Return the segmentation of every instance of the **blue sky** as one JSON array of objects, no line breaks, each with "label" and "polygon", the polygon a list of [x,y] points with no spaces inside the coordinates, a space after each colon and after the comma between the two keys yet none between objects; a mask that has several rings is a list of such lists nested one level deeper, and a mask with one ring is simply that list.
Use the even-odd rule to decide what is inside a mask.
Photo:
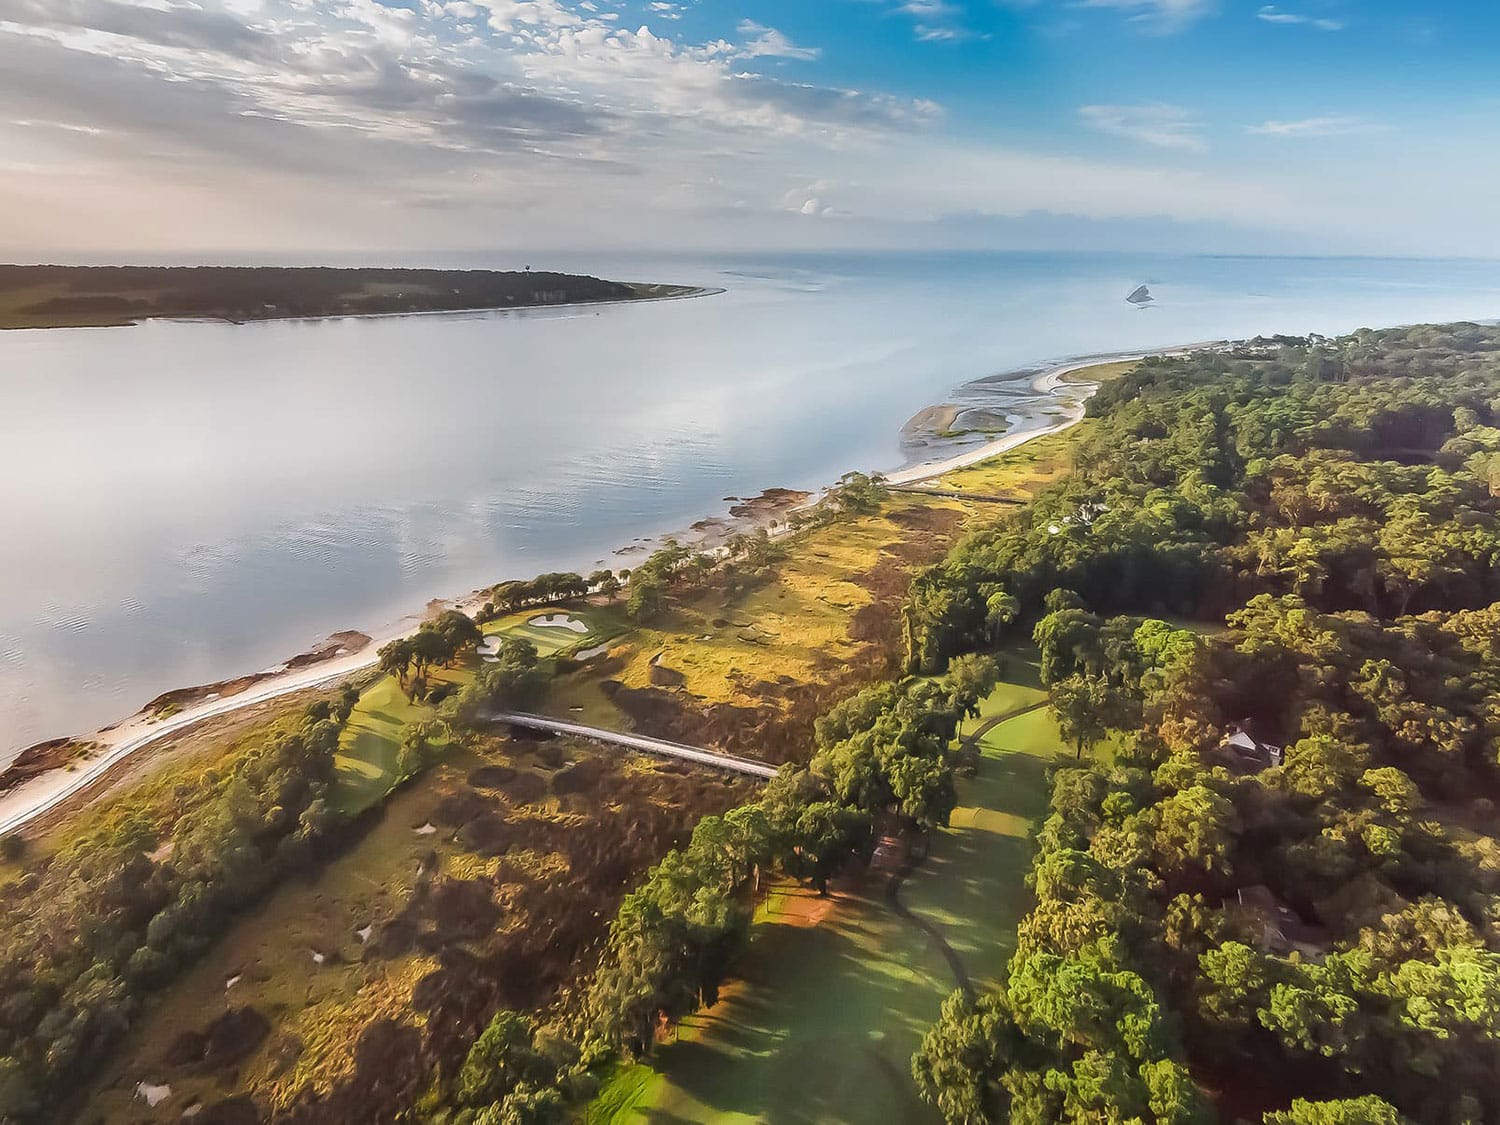
[{"label": "blue sky", "polygon": [[1239,0],[350,0],[10,0],[0,10],[0,248],[10,257],[136,253],[404,252],[460,248],[993,246],[1500,256],[1493,187],[1500,174],[1500,5],[1478,0],[1291,0],[1277,6]]}]

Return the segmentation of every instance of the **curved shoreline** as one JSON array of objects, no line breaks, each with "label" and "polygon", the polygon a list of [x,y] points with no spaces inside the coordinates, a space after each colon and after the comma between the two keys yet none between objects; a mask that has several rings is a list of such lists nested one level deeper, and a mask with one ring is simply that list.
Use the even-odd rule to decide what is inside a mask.
[{"label": "curved shoreline", "polygon": [[[414,632],[416,625],[375,635],[359,652],[273,675],[234,695],[203,701],[165,719],[156,719],[144,709],[88,737],[97,748],[89,758],[42,772],[0,794],[0,837],[21,829],[99,781],[142,748],[199,723],[298,692],[331,685],[376,666],[381,645]],[[1070,428],[1083,418],[1083,405],[1098,384],[1071,384],[1080,390],[1079,402],[1065,418],[1053,424],[1011,433],[943,460],[915,465],[884,476],[889,483],[898,485],[922,482],[1004,453],[1032,440]],[[1083,358],[1042,370],[1032,385],[1039,394],[1055,394],[1070,373],[1093,366],[1191,350],[1192,346]],[[440,602],[471,612],[479,603],[474,594]],[[376,315],[435,315],[421,313]]]}]

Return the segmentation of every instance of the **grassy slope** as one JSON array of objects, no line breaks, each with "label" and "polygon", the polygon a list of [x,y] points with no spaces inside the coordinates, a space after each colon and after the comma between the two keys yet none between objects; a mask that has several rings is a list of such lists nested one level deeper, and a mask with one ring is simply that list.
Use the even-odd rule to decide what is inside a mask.
[{"label": "grassy slope", "polygon": [[[378,680],[362,694],[343,732],[335,762],[336,775],[330,802],[346,814],[355,815],[376,804],[388,794],[395,781],[395,770],[405,725],[436,717],[436,710],[427,704],[411,702],[394,677],[388,676]],[[429,675],[429,683],[459,683],[473,675],[471,668],[433,670]]]},{"label": "grassy slope", "polygon": [[[917,1099],[908,1071],[910,1055],[956,983],[947,963],[928,936],[896,915],[873,880],[860,892],[820,903],[811,891],[792,887],[771,898],[760,913],[737,981],[716,1007],[685,1023],[679,1041],[663,1048],[651,1066],[630,1066],[616,1075],[590,1111],[590,1122],[807,1122],[888,1123],[933,1121],[935,1117]],[[1013,948],[1015,926],[1030,904],[1023,880],[1032,856],[1028,833],[1046,804],[1045,766],[1059,747],[1055,728],[1043,709],[1000,723],[981,740],[982,762],[976,778],[960,780],[960,804],[948,829],[936,834],[929,858],[902,887],[902,899],[911,911],[937,925],[977,986],[998,978]],[[1022,680],[1001,685],[985,705],[985,715],[1004,713],[1036,690]]]},{"label": "grassy slope", "polygon": [[627,729],[631,721],[604,695],[603,683],[612,679],[636,689],[651,685],[653,660],[684,677],[680,690],[702,702],[764,707],[774,696],[767,685],[825,682],[860,658],[865,646],[850,637],[858,611],[887,596],[882,590],[896,557],[914,534],[901,521],[934,509],[946,520],[970,519],[979,508],[956,502],[893,498],[882,513],[808,531],[785,543],[787,553],[768,580],[726,601],[716,590],[676,600],[661,618],[622,635],[605,669],[588,669],[557,682],[548,703],[548,712],[610,728]]},{"label": "grassy slope", "polygon": [[[408,724],[436,717],[436,708],[409,700],[393,677],[383,677],[363,693],[342,736],[336,762],[337,777],[332,796],[335,806],[348,814],[358,814],[385,798],[395,781],[395,769],[404,729]],[[622,608],[612,605],[567,610],[548,607],[516,614],[487,623],[483,630],[488,634],[501,633],[530,640],[544,658],[592,646],[618,635],[628,626]],[[537,616],[565,612],[589,626],[588,633],[578,633],[566,628],[529,625]],[[429,682],[461,685],[471,678],[477,665],[472,663],[451,669],[436,669],[429,672]]]}]

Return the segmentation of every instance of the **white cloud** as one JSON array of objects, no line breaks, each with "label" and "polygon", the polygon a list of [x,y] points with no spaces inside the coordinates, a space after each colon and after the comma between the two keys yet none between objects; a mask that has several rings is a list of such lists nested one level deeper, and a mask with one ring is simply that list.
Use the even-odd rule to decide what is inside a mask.
[{"label": "white cloud", "polygon": [[1128,14],[1129,18],[1157,31],[1168,32],[1179,30],[1215,11],[1217,6],[1215,0],[1081,0],[1079,6],[1087,8],[1116,9]]},{"label": "white cloud", "polygon": [[1105,133],[1126,138],[1159,148],[1193,151],[1203,151],[1208,147],[1201,134],[1201,125],[1188,111],[1180,107],[1162,104],[1141,105],[1087,105],[1079,108],[1079,116],[1086,125]]},{"label": "white cloud", "polygon": [[779,30],[761,25],[747,18],[738,25],[738,34],[746,39],[742,53],[747,58],[767,57],[809,61],[822,57],[822,49],[800,47],[794,44]]},{"label": "white cloud", "polygon": [[893,13],[911,18],[913,22],[913,35],[918,42],[935,43],[960,41],[974,38],[976,33],[964,25],[962,8],[948,0],[901,0],[889,9]]},{"label": "white cloud", "polygon": [[[692,39],[660,10],[622,28],[612,0],[204,0],[152,4],[121,0],[0,0],[0,247],[13,258],[59,253],[282,251],[309,258],[344,249],[372,259],[397,249],[434,253],[448,247],[878,245],[937,238],[958,217],[1005,220],[1043,210],[1093,223],[1236,224],[1240,230],[1296,232],[1313,244],[1424,252],[1498,252],[1500,242],[1475,249],[1474,232],[1487,230],[1500,157],[1441,132],[1402,134],[1404,161],[1346,146],[1304,144],[1295,161],[1268,159],[1276,138],[1331,136],[1382,127],[1336,115],[1265,121],[1216,140],[1214,162],[1181,159],[1205,148],[1206,130],[1190,110],[1166,104],[1088,105],[1078,111],[1083,125],[1141,146],[1110,158],[1088,157],[1100,137],[1054,137],[1050,153],[944,131],[944,108],[920,98],[820,83],[806,48],[756,23],[724,40]],[[1202,4],[1095,1],[1160,29],[1206,10]],[[942,4],[911,0],[899,27],[949,28],[957,17]]]},{"label": "white cloud", "polygon": [[1248,126],[1246,132],[1253,135],[1280,137],[1320,137],[1377,132],[1382,128],[1377,124],[1355,116],[1339,115],[1325,115],[1292,120],[1269,120],[1258,125]]},{"label": "white cloud", "polygon": [[1296,13],[1284,11],[1273,5],[1267,5],[1260,8],[1256,15],[1258,19],[1268,23],[1284,25],[1304,25],[1323,31],[1332,32],[1341,30],[1346,26],[1342,21],[1329,18],[1313,17]]}]

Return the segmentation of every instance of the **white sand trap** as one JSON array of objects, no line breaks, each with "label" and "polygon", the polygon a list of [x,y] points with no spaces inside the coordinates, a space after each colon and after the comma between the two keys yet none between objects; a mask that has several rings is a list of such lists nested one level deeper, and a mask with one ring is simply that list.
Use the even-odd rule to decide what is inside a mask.
[{"label": "white sand trap", "polygon": [[418,836],[429,836],[437,832],[437,828],[429,822],[413,830]]},{"label": "white sand trap", "polygon": [[136,1095],[147,1103],[149,1107],[154,1108],[163,1101],[171,1096],[171,1087],[167,1085],[153,1085],[143,1081],[136,1087]]},{"label": "white sand trap", "polygon": [[500,644],[503,638],[500,634],[489,634],[484,637],[477,649],[479,655],[488,659],[493,659],[497,656]]},{"label": "white sand trap", "polygon": [[182,1111],[182,1118],[187,1119],[195,1118],[202,1113],[204,1107],[202,1103],[194,1103]]},{"label": "white sand trap", "polygon": [[531,619],[527,624],[536,627],[547,627],[564,628],[578,634],[587,634],[590,630],[585,623],[569,615],[570,614],[557,614],[541,615]]},{"label": "white sand trap", "polygon": [[373,924],[369,924],[355,931],[362,945],[367,943],[373,932]]},{"label": "white sand trap", "polygon": [[311,954],[311,958],[314,964],[320,966],[324,964],[326,960],[326,956],[322,952],[312,951]]},{"label": "white sand trap", "polygon": [[242,979],[242,975],[235,975],[228,978],[225,983],[225,989],[227,990],[233,987]]},{"label": "white sand trap", "polygon": [[580,660],[588,660],[603,654],[608,651],[609,645],[606,643],[581,651],[576,654],[576,658]]}]

